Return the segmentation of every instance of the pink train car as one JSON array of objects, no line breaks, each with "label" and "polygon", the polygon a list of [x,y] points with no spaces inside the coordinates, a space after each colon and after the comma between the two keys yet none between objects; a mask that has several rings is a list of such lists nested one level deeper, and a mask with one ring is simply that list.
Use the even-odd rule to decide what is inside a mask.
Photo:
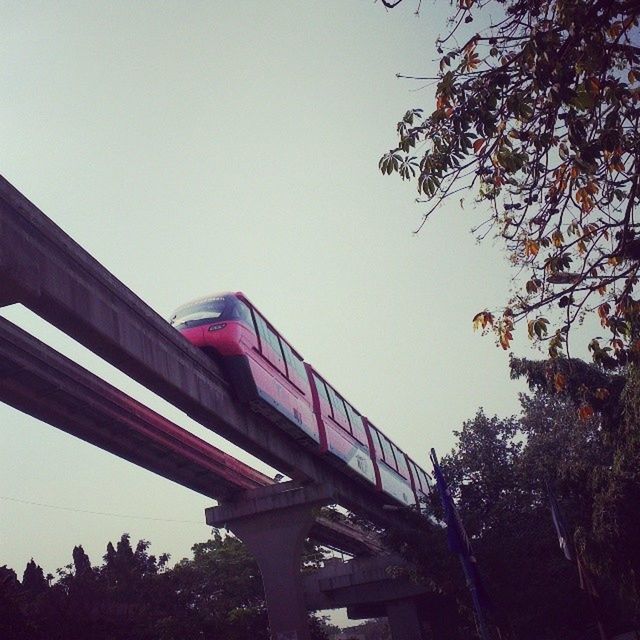
[{"label": "pink train car", "polygon": [[179,307],[170,319],[171,324],[192,344],[202,349],[218,361],[228,377],[237,396],[255,410],[268,416],[300,442],[358,481],[368,483],[405,506],[420,506],[430,491],[431,477],[392,442],[364,416],[359,412],[303,358],[241,292],[230,292],[202,298]]}]

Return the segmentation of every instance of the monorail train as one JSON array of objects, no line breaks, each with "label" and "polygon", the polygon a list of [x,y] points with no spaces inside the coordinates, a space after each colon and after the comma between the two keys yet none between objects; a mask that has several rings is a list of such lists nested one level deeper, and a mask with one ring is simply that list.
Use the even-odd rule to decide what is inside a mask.
[{"label": "monorail train", "polygon": [[304,445],[312,448],[352,477],[371,484],[404,505],[419,506],[430,492],[430,476],[359,412],[312,367],[298,353],[241,292],[232,292],[199,299],[179,307],[169,321],[190,342],[219,360],[239,398],[250,404],[253,409],[269,416]]}]

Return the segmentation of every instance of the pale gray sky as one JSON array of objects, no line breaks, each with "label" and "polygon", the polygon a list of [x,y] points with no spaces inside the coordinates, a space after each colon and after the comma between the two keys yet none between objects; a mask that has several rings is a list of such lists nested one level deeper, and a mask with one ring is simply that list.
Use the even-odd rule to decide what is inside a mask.
[{"label": "pale gray sky", "polygon": [[[420,74],[433,69],[433,41],[444,23],[448,2],[422,2],[422,16],[415,18],[412,1],[392,12],[368,0],[109,2],[0,1],[0,172],[68,233],[163,316],[193,297],[222,290],[243,290],[296,347],[361,411],[426,468],[429,446],[443,453],[453,445],[453,432],[480,407],[504,415],[517,411],[517,393],[523,387],[508,380],[507,355],[470,330],[474,313],[504,300],[510,273],[497,244],[476,245],[468,230],[481,213],[451,205],[414,237],[422,210],[414,201],[414,187],[380,175],[377,158],[393,144],[395,124],[408,107],[432,105],[432,89],[395,78],[396,72]],[[20,573],[31,556],[49,572],[71,561],[72,546],[82,544],[96,564],[108,543],[124,532],[151,540],[154,553],[170,552],[177,561],[209,533],[202,516],[209,501],[0,404],[0,561]],[[1,313],[188,429],[222,446],[218,439],[17,305]],[[125,517],[85,514],[84,510],[120,514]],[[45,508],[24,502],[54,505],[71,510]]]}]

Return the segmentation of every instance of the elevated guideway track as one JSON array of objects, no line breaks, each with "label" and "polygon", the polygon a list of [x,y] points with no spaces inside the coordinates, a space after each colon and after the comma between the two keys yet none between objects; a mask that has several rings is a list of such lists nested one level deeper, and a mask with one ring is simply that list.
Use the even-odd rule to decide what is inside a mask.
[{"label": "elevated guideway track", "polygon": [[227,383],[214,363],[190,344],[162,318],[67,235],[33,204],[0,176],[0,305],[20,302],[128,375],[176,406],[192,418],[295,480],[312,481],[331,486],[338,503],[379,523],[386,523],[393,519],[383,507],[390,499],[369,486],[356,482],[341,471],[299,444],[266,418],[255,413],[234,398]]},{"label": "elevated guideway track", "polygon": [[[243,493],[273,484],[273,480],[168,420],[62,355],[5,319],[0,318],[0,400],[32,416],[144,468],[215,500],[229,500]],[[320,516],[311,530],[311,537],[321,544],[357,555],[367,555],[380,550],[381,546],[374,538],[345,522],[336,522]]]}]

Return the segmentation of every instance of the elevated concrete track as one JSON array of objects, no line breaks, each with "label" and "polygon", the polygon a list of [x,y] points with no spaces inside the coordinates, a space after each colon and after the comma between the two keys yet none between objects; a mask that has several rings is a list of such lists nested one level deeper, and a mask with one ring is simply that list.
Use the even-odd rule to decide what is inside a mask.
[{"label": "elevated concrete track", "polygon": [[[370,485],[348,476],[337,460],[322,457],[284,432],[280,427],[238,401],[218,368],[68,236],[10,184],[0,176],[0,306],[19,302],[199,422],[294,479],[283,487],[154,412],[8,322],[0,319],[0,400],[121,457],[223,503],[206,511],[208,524],[225,523],[253,550],[261,570],[267,601],[272,639],[291,638],[310,640],[300,570],[302,543],[309,534],[323,544],[356,554],[380,552],[380,543],[346,523],[316,517],[319,506],[338,503],[382,525],[395,519],[385,507],[393,500]],[[420,637],[416,615],[411,628],[397,624],[396,640]],[[403,603],[396,618],[403,618],[411,603]]]},{"label": "elevated concrete track", "polygon": [[214,363],[191,345],[162,318],[67,235],[33,204],[0,176],[0,305],[20,302],[128,375],[170,402],[198,422],[296,480],[310,480],[332,486],[337,502],[380,523],[388,522],[391,518],[382,506],[392,500],[371,487],[354,481],[337,468],[302,447],[269,420],[256,414],[235,400],[228,385]]},{"label": "elevated concrete track", "polygon": [[[144,468],[215,500],[241,499],[243,492],[271,485],[274,481],[163,417],[81,367],[5,319],[0,318],[0,400],[32,416]],[[368,555],[382,549],[376,539],[345,522],[335,522],[329,518],[318,517],[310,535],[319,543],[356,555]]]}]

